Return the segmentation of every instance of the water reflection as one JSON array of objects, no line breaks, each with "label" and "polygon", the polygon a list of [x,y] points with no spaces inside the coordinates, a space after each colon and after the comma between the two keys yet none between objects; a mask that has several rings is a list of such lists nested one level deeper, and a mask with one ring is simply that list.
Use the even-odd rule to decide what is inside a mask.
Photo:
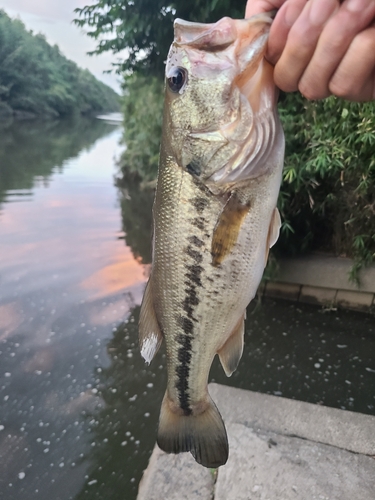
[{"label": "water reflection", "polygon": [[121,194],[121,210],[123,229],[127,243],[131,248],[135,258],[145,264],[151,263],[151,246],[152,224],[152,208],[154,192],[148,188],[142,188],[141,184],[133,179],[128,180],[117,183]]},{"label": "water reflection", "polygon": [[126,319],[134,305],[140,302],[148,269],[138,261],[124,239],[114,180],[116,169],[114,161],[122,131],[117,127],[100,121],[83,120],[78,122],[38,124],[22,123],[12,125],[0,136],[2,200],[14,202],[2,204],[0,216],[0,482],[2,494],[6,500],[73,498],[84,486],[88,464],[81,460],[90,448],[90,422],[81,417],[84,412],[99,412],[104,404],[96,392],[95,368],[108,366],[110,359],[105,346],[117,325]]},{"label": "water reflection", "polygon": [[109,498],[113,500],[122,500],[126,498],[135,498],[142,471],[146,466],[155,441],[156,426],[162,395],[165,389],[166,377],[164,355],[158,354],[153,362],[152,368],[147,368],[138,351],[138,334],[137,327],[140,307],[136,306],[132,311],[127,322],[119,325],[116,329],[111,340],[107,345],[107,350],[110,361],[109,367],[97,367],[96,372],[98,395],[104,400],[104,406],[99,412],[89,412],[85,418],[89,422],[91,449],[85,459],[90,463],[90,471],[81,492],[76,496],[76,500],[100,498]]},{"label": "water reflection", "polygon": [[347,311],[325,311],[319,307],[266,299],[258,309],[254,303],[249,307],[245,330],[245,349],[240,365],[231,378],[226,379],[218,362],[214,363],[211,374],[215,381],[242,388],[333,407],[375,415],[375,377],[371,367],[375,368],[375,333],[374,318],[369,315]]},{"label": "water reflection", "polygon": [[2,125],[0,133],[1,137],[0,144],[0,204],[5,201],[11,201],[15,196],[19,202],[21,196],[30,197],[34,186],[42,184],[48,187],[49,179],[53,172],[62,172],[64,164],[68,159],[76,157],[80,151],[90,147],[98,139],[113,130],[113,126],[104,121],[73,117],[67,120],[35,122],[14,122]]},{"label": "water reflection", "polygon": [[[0,211],[0,486],[4,500],[135,499],[138,483],[155,441],[160,404],[166,385],[164,348],[148,368],[141,359],[137,343],[137,325],[140,305],[151,257],[151,210],[153,193],[128,180],[118,188],[113,184],[117,168],[113,159],[117,154],[121,130],[104,122],[83,120],[79,122],[15,124],[0,135],[0,200],[14,202],[1,204]],[[374,414],[375,334],[373,317],[345,312],[323,313],[318,308],[265,300],[261,308],[247,317],[245,350],[239,368],[229,380],[216,361],[210,374],[216,381],[240,387]]]},{"label": "water reflection", "polygon": [[[345,312],[327,312],[309,305],[296,305],[288,302],[267,300],[261,306],[250,310],[246,324],[246,340],[244,354],[238,369],[230,379],[226,378],[216,358],[210,376],[211,380],[245,389],[283,396],[335,407],[359,410],[365,413],[375,414],[375,394],[368,389],[373,386],[374,372],[366,368],[366,364],[375,366],[375,330],[370,316]],[[81,461],[90,465],[85,484],[75,500],[109,498],[117,500],[136,498],[138,484],[155,442],[157,425],[161,401],[166,385],[166,376],[164,346],[150,365],[146,366],[140,356],[137,343],[138,332],[137,327],[140,307],[136,305],[132,309],[127,321],[120,324],[114,329],[111,340],[106,344],[110,365],[98,365],[95,371],[97,398],[105,402],[103,406],[85,414],[84,421],[88,423],[90,448]],[[359,326],[363,332],[358,335]]]}]

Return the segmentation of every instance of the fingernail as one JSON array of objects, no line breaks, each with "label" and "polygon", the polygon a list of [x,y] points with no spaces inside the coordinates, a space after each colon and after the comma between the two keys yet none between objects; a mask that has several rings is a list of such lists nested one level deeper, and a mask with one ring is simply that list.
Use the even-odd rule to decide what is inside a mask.
[{"label": "fingernail", "polygon": [[317,26],[322,26],[329,18],[335,9],[337,5],[337,0],[310,0],[310,4],[309,19],[312,25]]},{"label": "fingernail", "polygon": [[352,12],[358,12],[363,10],[367,7],[369,2],[366,0],[347,0],[344,5],[346,6],[347,10],[351,11]]}]

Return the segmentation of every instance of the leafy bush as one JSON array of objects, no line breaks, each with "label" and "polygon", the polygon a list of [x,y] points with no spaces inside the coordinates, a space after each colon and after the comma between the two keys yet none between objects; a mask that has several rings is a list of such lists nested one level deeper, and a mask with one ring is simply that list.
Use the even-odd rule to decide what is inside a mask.
[{"label": "leafy bush", "polygon": [[148,181],[156,177],[159,155],[159,149],[162,130],[163,88],[163,84],[160,78],[142,76],[144,75],[135,74],[126,79],[123,101],[124,125],[123,142],[126,147],[120,161],[124,173],[128,176]]},{"label": "leafy bush", "polygon": [[[353,278],[361,267],[375,261],[375,103],[351,103],[332,97],[323,101],[310,102],[297,93],[282,95],[279,109],[286,136],[286,151],[284,172],[279,201],[283,222],[280,240],[276,248],[278,253],[283,255],[298,254],[313,250],[323,250],[354,258],[356,263],[353,269]],[[127,147],[122,159],[123,174],[148,180],[156,177],[161,129],[163,93],[161,82],[155,78],[134,75],[127,83],[124,101],[125,129],[123,140]]]},{"label": "leafy bush", "polygon": [[352,257],[356,260],[352,278],[362,266],[375,262],[375,103],[352,103],[332,97],[323,101],[313,102],[306,100],[299,94],[288,94],[283,97],[280,107],[280,114],[283,122],[286,138],[286,150],[285,165],[279,205],[284,220],[282,237],[278,248],[286,253],[295,253],[312,249],[327,250]]}]

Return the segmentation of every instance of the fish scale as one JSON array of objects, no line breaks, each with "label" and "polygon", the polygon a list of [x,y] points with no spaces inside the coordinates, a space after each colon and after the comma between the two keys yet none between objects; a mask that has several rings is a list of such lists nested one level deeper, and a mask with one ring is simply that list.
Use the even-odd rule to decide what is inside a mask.
[{"label": "fish scale", "polygon": [[[284,140],[276,109],[276,95],[270,65],[264,61],[265,33],[269,29],[270,17],[264,15],[248,20],[233,20],[226,18],[213,25],[203,25],[177,20],[175,26],[178,36],[171,49],[166,70],[167,77],[162,140],[157,187],[153,209],[154,229],[152,270],[141,307],[139,330],[141,352],[148,363],[165,340],[168,375],[167,389],[162,403],[157,440],[163,450],[174,453],[190,451],[198,462],[207,467],[217,467],[225,463],[228,457],[228,443],[224,423],[207,390],[208,377],[213,358],[217,353],[228,377],[235,370],[242,355],[246,307],[256,293],[267,259],[269,247],[277,240],[280,223],[276,204],[282,173]],[[202,106],[203,117],[199,116],[199,101],[209,99],[209,106]],[[204,65],[209,68],[203,85]],[[209,108],[217,110],[210,116],[206,115]],[[227,51],[234,60],[230,66]],[[252,83],[242,75],[247,72]],[[195,61],[202,63],[197,71]],[[217,51],[211,43],[219,43]],[[251,47],[244,44],[243,37]]]}]

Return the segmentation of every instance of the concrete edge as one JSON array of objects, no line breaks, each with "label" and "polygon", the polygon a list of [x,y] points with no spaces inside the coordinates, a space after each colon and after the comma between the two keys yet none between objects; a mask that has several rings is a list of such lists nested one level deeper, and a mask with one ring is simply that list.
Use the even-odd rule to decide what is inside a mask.
[{"label": "concrete edge", "polygon": [[306,285],[313,287],[324,288],[328,288],[336,290],[344,290],[356,292],[366,292],[371,294],[375,294],[375,264],[363,269],[359,273],[359,286],[355,283],[349,280],[349,273],[354,263],[351,259],[320,254],[312,254],[307,256],[292,259],[282,258],[277,261],[278,269],[272,281],[287,283]]},{"label": "concrete edge", "polygon": [[156,444],[149,460],[148,466],[144,471],[138,487],[137,500],[160,500],[164,498],[168,500],[212,500],[213,496],[215,477],[211,470],[203,467],[196,462],[190,453],[183,453],[176,455],[169,455],[164,452]]},{"label": "concrete edge", "polygon": [[337,447],[349,451],[370,456],[375,456],[375,417],[359,413],[278,397],[211,383],[209,389],[211,395],[218,407],[226,423],[235,422],[257,429],[263,429],[289,436],[293,436]]},{"label": "concrete edge", "polygon": [[258,290],[259,295],[274,298],[280,298],[293,301],[321,305],[327,308],[344,308],[369,313],[375,313],[375,265],[362,269],[359,274],[359,286],[349,280],[349,274],[354,262],[350,259],[318,254],[311,255],[292,259],[284,258],[277,260],[277,268],[272,277],[263,281]]},{"label": "concrete edge", "polygon": [[[273,452],[268,449],[275,446],[279,449],[283,441],[277,436],[287,438],[295,451],[305,447],[304,439],[313,451],[308,464],[293,455],[289,477],[285,479],[285,467],[279,457],[273,465],[274,479],[265,471],[264,482],[272,485],[275,478],[280,477],[283,481],[276,481],[276,490],[280,485],[289,487],[290,493],[284,497],[294,500],[297,489],[292,487],[301,469],[307,469],[307,475],[302,475],[301,489],[306,485],[306,480],[310,478],[312,464],[320,464],[321,453],[327,458],[324,464],[334,465],[334,472],[339,473],[343,464],[350,469],[361,486],[357,492],[362,497],[361,493],[370,491],[370,495],[363,498],[372,498],[371,474],[375,466],[375,416],[362,414],[239,389],[212,383],[209,390],[224,419],[231,442],[231,452],[227,465],[213,475],[212,471],[197,464],[190,453],[182,453],[178,455],[166,455],[156,444],[139,486],[137,500],[159,500],[163,498],[170,500],[207,500],[229,498],[245,498],[242,494],[237,494],[236,486],[240,486],[240,492],[246,491],[246,498],[250,498],[249,493],[259,491],[252,488],[254,481],[260,485],[259,473],[255,469]],[[319,468],[323,472],[312,478],[314,487],[319,486],[321,492],[327,492],[328,483],[331,487],[330,468],[326,469]],[[261,452],[248,444],[254,442],[251,436],[263,437]],[[266,436],[275,435],[276,442],[265,441]],[[361,474],[363,464],[367,464],[367,476]],[[346,457],[344,461],[336,464],[337,457]],[[356,498],[352,492],[342,498]],[[275,500],[275,488],[271,489]],[[235,435],[239,435],[240,439],[236,441]],[[250,436],[250,440],[242,439]],[[322,452],[316,455],[316,450]],[[258,494],[253,497],[260,498]]]},{"label": "concrete edge", "polygon": [[273,298],[280,298],[297,302],[321,305],[328,308],[340,308],[354,310],[361,312],[370,313],[375,312],[375,293],[359,291],[355,291],[321,287],[294,283],[283,282],[265,281],[262,287],[259,288],[258,293],[262,296]]}]

